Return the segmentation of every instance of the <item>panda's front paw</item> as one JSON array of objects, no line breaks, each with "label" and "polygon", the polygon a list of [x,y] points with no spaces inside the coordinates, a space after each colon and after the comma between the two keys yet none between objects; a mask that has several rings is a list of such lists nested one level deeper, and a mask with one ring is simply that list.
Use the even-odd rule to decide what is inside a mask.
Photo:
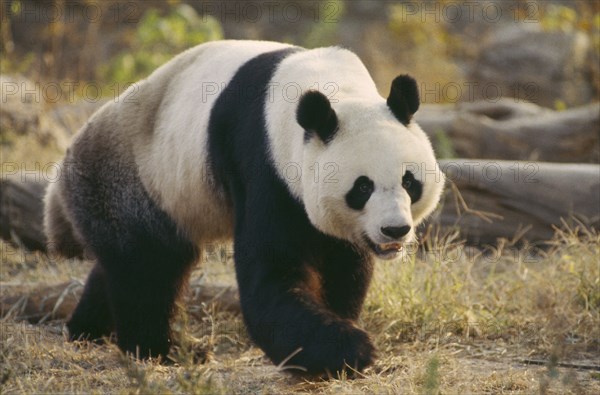
[{"label": "panda's front paw", "polygon": [[296,365],[304,368],[309,375],[323,375],[336,378],[340,372],[345,371],[351,375],[356,371],[360,372],[373,363],[375,358],[375,349],[367,333],[357,328],[348,322],[337,322],[321,327],[312,338],[306,340],[305,344],[297,355],[289,361],[287,365]]},{"label": "panda's front paw", "polygon": [[[375,349],[367,333],[351,325],[350,328],[344,328],[340,333],[340,340],[333,344],[334,350],[333,359],[330,366],[326,366],[326,373],[336,375],[336,373],[351,367],[350,374],[354,371],[361,372],[367,367],[373,364],[375,357]],[[335,358],[336,352],[339,357]]]}]

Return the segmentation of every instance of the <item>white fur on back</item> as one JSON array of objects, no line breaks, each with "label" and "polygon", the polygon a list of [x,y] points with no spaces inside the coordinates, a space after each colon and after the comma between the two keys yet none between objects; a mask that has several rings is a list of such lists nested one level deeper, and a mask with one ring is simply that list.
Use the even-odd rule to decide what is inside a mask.
[{"label": "white fur on back", "polygon": [[[289,46],[281,43],[254,41],[223,41],[205,44],[181,55],[196,58],[185,69],[178,69],[170,63],[165,71],[173,76],[164,94],[153,132],[143,148],[136,151],[142,180],[161,205],[189,235],[193,240],[207,240],[228,237],[232,230],[232,215],[223,198],[214,195],[214,190],[209,183],[207,160],[207,129],[212,107],[225,86],[232,79],[239,67],[252,58],[262,53],[279,49]],[[216,84],[219,88],[217,92],[211,92]],[[147,81],[152,82],[153,74]]]}]

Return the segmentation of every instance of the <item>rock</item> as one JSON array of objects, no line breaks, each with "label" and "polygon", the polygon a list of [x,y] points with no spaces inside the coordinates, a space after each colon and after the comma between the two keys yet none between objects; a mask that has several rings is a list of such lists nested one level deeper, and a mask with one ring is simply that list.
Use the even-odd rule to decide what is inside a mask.
[{"label": "rock", "polygon": [[480,97],[486,99],[485,94],[492,95],[494,99],[499,94],[551,108],[555,108],[558,100],[562,101],[569,107],[586,104],[593,100],[595,94],[591,78],[590,62],[592,54],[590,41],[585,34],[575,31],[571,32],[555,31],[547,32],[520,25],[516,25],[497,29],[488,41],[483,43],[477,59],[471,68],[467,79],[478,83],[482,86],[494,85],[495,89],[489,88],[476,90]]},{"label": "rock", "polygon": [[[5,139],[11,133],[17,136],[33,136],[43,146],[53,145],[61,151],[65,151],[69,145],[71,138],[93,113],[105,103],[106,99],[92,100],[75,100],[64,91],[60,91],[60,95],[64,98],[56,103],[51,100],[47,102],[48,97],[52,98],[60,84],[49,84],[35,83],[21,76],[0,75],[1,102],[0,111],[0,132]],[[69,97],[72,102],[63,99]]]},{"label": "rock", "polygon": [[10,133],[20,136],[34,136],[42,146],[53,144],[60,149],[66,150],[70,141],[69,134],[51,118],[45,114],[46,101],[43,88],[40,83],[35,83],[20,76],[0,75],[0,132],[4,141]]},{"label": "rock", "polygon": [[36,88],[34,83],[21,77],[17,77],[0,75],[0,89],[2,106],[0,106],[0,129],[4,132],[11,130],[20,135],[31,133],[36,133],[39,129],[40,117],[42,110],[39,97],[35,94],[24,94],[24,92],[35,92]]}]

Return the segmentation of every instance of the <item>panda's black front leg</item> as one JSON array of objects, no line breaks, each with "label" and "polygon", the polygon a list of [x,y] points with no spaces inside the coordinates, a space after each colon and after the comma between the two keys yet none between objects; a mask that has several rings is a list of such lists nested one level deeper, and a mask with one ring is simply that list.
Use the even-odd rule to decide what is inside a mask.
[{"label": "panda's black front leg", "polygon": [[285,365],[301,367],[311,374],[332,374],[344,370],[347,365],[360,371],[373,362],[374,349],[366,332],[354,326],[351,320],[341,318],[330,310],[323,304],[315,290],[307,281],[306,266],[297,260],[298,258],[280,248],[256,245],[256,238],[245,240],[240,236],[236,241],[235,260],[243,315],[251,337],[276,365],[285,361]]},{"label": "panda's black front leg", "polygon": [[328,307],[340,317],[355,320],[359,317],[371,280],[374,266],[372,256],[358,250],[347,242],[339,240],[331,240],[323,250],[324,258],[320,270],[321,274],[323,298]]}]

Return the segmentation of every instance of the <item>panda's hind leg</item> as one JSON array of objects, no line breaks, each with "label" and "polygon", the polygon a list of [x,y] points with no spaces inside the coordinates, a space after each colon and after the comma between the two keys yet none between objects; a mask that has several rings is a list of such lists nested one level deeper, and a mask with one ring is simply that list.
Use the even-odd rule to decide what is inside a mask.
[{"label": "panda's hind leg", "polygon": [[67,326],[72,340],[83,339],[96,340],[115,332],[118,346],[122,350],[140,358],[167,356],[171,343],[170,321],[175,311],[175,304],[189,276],[190,270],[197,257],[196,248],[177,235],[176,231],[163,233],[164,229],[158,229],[156,233],[137,224],[130,224],[133,228],[121,232],[119,241],[112,239],[110,245],[99,238],[94,240],[92,249],[97,258],[97,262],[88,278],[82,297]]},{"label": "panda's hind leg", "polygon": [[100,340],[104,337],[109,337],[114,329],[114,322],[109,299],[108,299],[106,278],[103,268],[98,264],[96,264],[88,277],[81,299],[67,324],[69,335],[71,340],[92,340],[96,341]]},{"label": "panda's hind leg", "polygon": [[74,146],[67,160],[75,167],[65,179],[65,204],[74,225],[90,253],[97,260],[96,267],[88,279],[85,292],[68,325],[72,338],[101,336],[114,329],[119,347],[124,351],[143,358],[151,356],[166,356],[170,346],[170,332],[169,323],[174,311],[175,302],[197,257],[197,248],[180,230],[177,225],[149,195],[139,177],[135,163],[122,159],[130,157],[129,152],[118,152],[119,147],[103,147],[105,140],[93,141],[94,133],[84,135]]},{"label": "panda's hind leg", "polygon": [[110,260],[102,260],[108,269],[108,286],[116,327],[117,343],[122,350],[140,358],[156,357],[160,356],[164,357],[168,354],[171,344],[170,322],[175,311],[175,304],[187,281],[196,254],[190,250],[173,249],[157,240],[149,240],[133,248],[124,255],[110,257]]}]

